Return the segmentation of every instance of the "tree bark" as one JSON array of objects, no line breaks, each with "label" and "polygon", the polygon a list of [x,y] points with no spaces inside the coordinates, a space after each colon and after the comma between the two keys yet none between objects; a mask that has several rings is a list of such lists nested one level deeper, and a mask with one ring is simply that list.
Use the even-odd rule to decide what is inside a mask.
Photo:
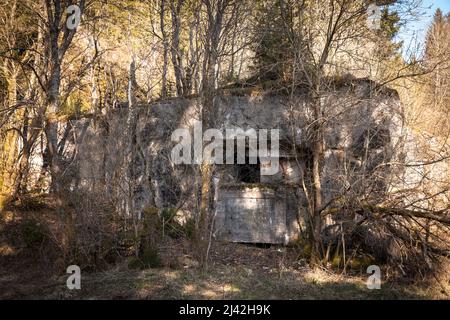
[{"label": "tree bark", "polygon": [[312,159],[313,165],[312,171],[313,185],[313,231],[312,238],[313,242],[311,248],[311,264],[318,264],[321,259],[321,243],[322,220],[321,216],[322,202],[321,169],[321,165],[323,150],[323,137],[321,121],[321,105],[319,89],[320,91],[320,79],[316,79],[317,83],[313,95],[314,122],[313,129],[314,130],[313,137],[313,155]]},{"label": "tree bark", "polygon": [[183,70],[182,57],[180,45],[180,32],[181,24],[180,19],[181,9],[184,3],[184,0],[179,0],[177,1],[172,1],[171,4],[172,30],[172,38],[171,51],[172,63],[174,68],[174,72],[176,83],[177,96],[182,97],[184,94],[184,86]]},{"label": "tree bark", "polygon": [[167,81],[168,61],[169,46],[168,43],[167,34],[165,28],[165,23],[164,19],[165,15],[165,10],[166,2],[165,0],[161,0],[160,7],[160,30],[162,35],[163,45],[163,64],[162,77],[161,94],[161,98],[164,98],[163,99],[167,97]]},{"label": "tree bark", "polygon": [[[201,90],[202,109],[201,114],[203,130],[215,127],[216,112],[217,112],[214,102],[217,92],[217,77],[216,68],[219,58],[219,51],[220,37],[223,26],[223,18],[230,1],[226,0],[213,1],[209,0],[202,0],[206,7],[207,15],[207,25],[203,67],[203,84]],[[201,167],[201,198],[199,219],[195,239],[200,261],[203,267],[207,268],[209,232],[213,225],[211,219],[214,207],[214,190],[213,179],[215,170],[214,165],[206,162],[204,158]]]}]

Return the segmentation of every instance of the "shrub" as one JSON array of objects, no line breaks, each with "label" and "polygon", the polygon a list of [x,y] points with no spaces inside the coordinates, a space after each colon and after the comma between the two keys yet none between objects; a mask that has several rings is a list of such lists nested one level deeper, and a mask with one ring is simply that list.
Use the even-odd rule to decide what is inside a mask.
[{"label": "shrub", "polygon": [[144,268],[156,268],[161,266],[161,260],[157,249],[153,247],[148,247],[143,250],[141,257],[141,260]]},{"label": "shrub", "polygon": [[158,251],[155,247],[149,246],[148,246],[141,251],[143,252],[140,252],[138,257],[132,257],[129,259],[128,266],[131,269],[140,269],[157,268],[162,266],[162,264],[160,256]]},{"label": "shrub", "polygon": [[185,236],[189,239],[192,239],[194,235],[195,229],[195,219],[192,217],[188,219],[187,220],[184,226],[184,232]]},{"label": "shrub", "polygon": [[34,248],[41,245],[49,239],[48,230],[41,225],[37,222],[33,220],[26,220],[20,224],[20,232],[21,238],[27,248]]},{"label": "shrub", "polygon": [[159,210],[153,207],[150,207],[144,210],[144,215],[143,228],[142,230],[143,236],[148,236],[150,233],[159,237],[163,234],[175,239],[182,237],[192,238],[195,228],[195,220],[192,218],[187,218],[185,223],[180,223],[176,218],[177,212],[178,212],[176,208],[166,208]]},{"label": "shrub", "polygon": [[37,211],[49,208],[44,197],[27,194],[28,195],[22,195],[16,198],[6,198],[2,200],[4,209],[8,210],[27,211]]}]

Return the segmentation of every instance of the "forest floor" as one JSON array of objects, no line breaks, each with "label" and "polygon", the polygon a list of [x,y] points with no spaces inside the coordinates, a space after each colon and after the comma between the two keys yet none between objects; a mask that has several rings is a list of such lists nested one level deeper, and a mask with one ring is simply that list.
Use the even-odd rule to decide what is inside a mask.
[{"label": "forest floor", "polygon": [[[143,270],[130,270],[125,262],[108,270],[100,272],[82,272],[81,281],[81,290],[69,290],[66,285],[68,275],[63,273],[56,275],[48,273],[45,269],[39,268],[32,264],[23,265],[19,267],[0,267],[0,299],[449,299],[444,291],[437,285],[420,285],[408,283],[383,282],[380,290],[368,290],[365,277],[354,275],[344,275],[326,270],[311,270],[308,266],[288,267],[276,264],[282,261],[283,252],[278,249],[268,248],[258,248],[238,244],[234,245],[226,245],[226,250],[234,251],[236,254],[211,263],[208,272],[201,271],[189,257],[185,257],[186,263],[182,268],[175,269],[166,267]],[[273,260],[269,263],[255,261],[251,265],[232,257],[243,251],[251,251],[263,256],[280,256],[279,260]]]},{"label": "forest floor", "polygon": [[[166,246],[161,248],[161,257],[164,262],[162,267],[143,270],[130,269],[126,258],[120,262],[105,267],[102,271],[83,269],[81,275],[81,290],[69,290],[65,284],[69,275],[65,273],[65,267],[61,260],[46,257],[43,252],[54,252],[53,248],[41,248],[30,253],[23,248],[23,244],[10,240],[18,229],[10,228],[21,220],[15,219],[0,219],[0,299],[449,299],[450,285],[448,276],[444,281],[415,281],[395,280],[383,281],[380,290],[369,290],[366,285],[367,275],[363,269],[345,274],[341,270],[321,269],[312,270],[298,255],[294,249],[280,246],[260,246],[240,244],[216,243],[212,246],[208,270],[204,271],[198,267],[187,241],[179,240],[168,242]],[[383,279],[389,278],[389,270],[381,267]],[[41,212],[34,216],[44,216]]]}]

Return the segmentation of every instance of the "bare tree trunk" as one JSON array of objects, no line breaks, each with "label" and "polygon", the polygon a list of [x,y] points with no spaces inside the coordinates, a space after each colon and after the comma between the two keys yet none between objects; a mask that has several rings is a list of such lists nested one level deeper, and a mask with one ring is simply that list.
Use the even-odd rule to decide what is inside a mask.
[{"label": "bare tree trunk", "polygon": [[173,64],[176,83],[177,96],[182,97],[184,94],[184,89],[185,85],[184,82],[183,73],[182,56],[180,46],[180,33],[181,23],[180,18],[181,9],[184,3],[184,0],[180,0],[176,1],[172,1],[171,4],[172,30],[172,41],[171,48],[172,64]]},{"label": "bare tree trunk", "polygon": [[57,113],[59,109],[59,100],[61,76],[61,68],[58,56],[57,39],[57,34],[50,36],[55,37],[52,42],[51,55],[51,68],[50,79],[46,104],[47,116],[45,126],[45,133],[47,140],[47,146],[49,153],[50,165],[50,169],[52,180],[51,188],[53,192],[58,193],[61,191],[61,178],[62,170],[58,152],[58,118]]},{"label": "bare tree trunk", "polygon": [[[17,170],[14,170],[15,165],[19,152],[19,140],[20,138],[16,129],[12,128],[6,135],[5,141],[3,144],[3,148],[5,155],[5,160],[4,169],[2,173],[1,186],[0,193],[11,195],[13,191],[14,182],[16,179]],[[17,102],[17,74],[13,69],[7,81],[8,103],[9,108],[15,106]],[[16,110],[11,117],[11,121],[15,124],[20,112],[21,111]],[[7,70],[8,61],[6,61],[4,69]]]},{"label": "bare tree trunk", "polygon": [[163,99],[167,97],[167,82],[168,60],[168,56],[169,48],[166,30],[165,29],[165,24],[164,20],[165,12],[166,1],[165,0],[161,0],[160,7],[160,28],[162,36],[163,44],[163,66],[162,77],[161,94],[161,98],[164,98]]},{"label": "bare tree trunk", "polygon": [[[323,149],[323,138],[321,122],[321,107],[320,96],[317,91],[313,98],[314,120],[315,122],[313,126],[314,133],[312,165],[313,165],[312,171],[313,185],[313,236],[312,234],[313,243],[311,249],[311,261],[314,265],[320,261],[321,251],[321,242],[322,220],[321,216],[322,200],[321,173],[321,164]],[[318,90],[319,86],[315,89]]]},{"label": "bare tree trunk", "polygon": [[[201,90],[202,106],[202,125],[204,130],[215,126],[216,110],[214,103],[217,92],[217,73],[216,73],[219,57],[219,51],[220,37],[223,26],[223,19],[227,6],[231,3],[227,0],[213,1],[207,0],[203,0],[207,10],[208,19],[204,54],[203,69],[203,85]],[[195,239],[200,261],[203,267],[207,269],[208,238],[208,231],[213,227],[211,219],[214,203],[214,187],[213,180],[215,166],[204,161],[201,166],[201,174],[202,178],[200,211],[197,231]]]},{"label": "bare tree trunk", "polygon": [[26,193],[27,189],[29,172],[29,165],[31,154],[31,146],[30,142],[28,138],[29,124],[29,119],[28,110],[24,110],[23,114],[22,135],[22,148],[21,155],[17,171],[17,177],[15,181],[14,189],[13,194],[22,194]]},{"label": "bare tree trunk", "polygon": [[[55,0],[45,2],[45,8],[47,19],[46,23],[47,33],[43,39],[44,43],[44,53],[45,51],[44,63],[48,63],[48,67],[49,73],[47,79],[45,104],[42,113],[46,113],[45,126],[45,133],[47,140],[47,148],[49,153],[50,169],[52,180],[51,190],[58,195],[62,190],[62,162],[59,156],[58,149],[58,119],[57,114],[60,107],[61,65],[65,55],[71,44],[77,29],[69,30],[65,25],[65,3]],[[83,12],[85,0],[81,0],[79,4],[81,12]]]},{"label": "bare tree trunk", "polygon": [[[2,146],[5,157],[4,167],[2,169],[0,180],[0,194],[12,195],[14,192],[14,185],[17,178],[17,170],[15,170],[15,166],[19,153],[20,146],[19,143],[20,137],[18,133],[21,128],[13,127],[20,123],[22,110],[14,110],[10,118],[13,125],[6,134],[5,140]],[[17,80],[19,71],[14,61],[5,58],[2,68],[7,82],[7,102],[9,108],[15,108],[17,104]],[[17,0],[12,1],[9,14],[5,15],[7,19],[4,27],[5,37],[11,49],[16,50],[16,45],[15,28],[17,9]]]},{"label": "bare tree trunk", "polygon": [[[136,99],[135,90],[137,86],[136,79],[136,72],[135,57],[132,52],[132,60],[130,64],[129,77],[130,77],[128,87],[128,109],[127,128],[126,137],[128,140],[126,154],[127,162],[125,168],[126,171],[125,175],[128,189],[128,200],[127,198],[129,213],[132,219],[136,239],[138,239],[139,231],[139,214],[135,207],[136,174],[133,162],[137,152],[137,141],[136,130],[138,117],[137,119]],[[135,251],[136,257],[139,253],[139,249],[140,243],[136,242]]]}]

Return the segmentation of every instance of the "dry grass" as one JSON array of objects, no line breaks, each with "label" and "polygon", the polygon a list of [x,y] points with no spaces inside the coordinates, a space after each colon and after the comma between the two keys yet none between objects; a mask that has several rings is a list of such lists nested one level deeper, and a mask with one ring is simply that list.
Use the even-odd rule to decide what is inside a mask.
[{"label": "dry grass", "polygon": [[438,284],[412,284],[383,282],[381,290],[370,290],[366,288],[365,277],[356,275],[343,275],[327,270],[313,270],[306,266],[281,266],[278,259],[270,262],[263,259],[274,255],[273,250],[282,255],[278,250],[257,248],[241,245],[220,245],[226,247],[227,253],[232,249],[238,251],[254,251],[263,258],[261,263],[247,264],[239,259],[239,256],[215,258],[207,272],[200,270],[189,256],[185,258],[178,269],[165,268],[142,270],[129,270],[125,262],[107,271],[94,273],[82,272],[82,290],[69,291],[65,285],[67,275],[62,274],[52,277],[47,277],[36,270],[27,270],[27,274],[0,272],[0,298],[20,299],[24,298],[65,299],[448,299]]},{"label": "dry grass", "polygon": [[[28,249],[7,239],[5,229],[21,221],[21,217],[14,216],[12,212],[3,212],[0,221],[0,299],[129,299],[449,299],[450,287],[449,283],[450,273],[448,269],[439,276],[439,281],[433,280],[410,282],[403,282],[393,279],[384,279],[381,290],[369,290],[366,286],[367,274],[356,273],[343,275],[339,270],[319,269],[314,270],[308,267],[296,249],[276,246],[266,247],[238,244],[215,243],[212,248],[208,271],[201,270],[193,257],[189,242],[181,239],[175,240],[168,238],[163,240],[160,253],[163,264],[162,268],[142,270],[130,270],[126,259],[100,272],[88,272],[87,268],[82,271],[81,290],[67,290],[66,283],[65,265],[55,249],[52,256],[46,255],[45,248]],[[28,213],[30,218],[44,217],[50,221],[52,216],[51,211],[47,208],[44,212]],[[388,271],[382,267],[382,273]]]}]

